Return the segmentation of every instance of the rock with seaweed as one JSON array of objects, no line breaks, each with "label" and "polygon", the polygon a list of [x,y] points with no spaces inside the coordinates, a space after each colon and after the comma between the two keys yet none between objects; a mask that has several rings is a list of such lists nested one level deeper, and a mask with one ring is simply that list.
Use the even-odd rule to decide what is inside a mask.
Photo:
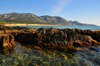
[{"label": "rock with seaweed", "polygon": [[14,36],[11,34],[0,34],[0,50],[5,51],[3,52],[8,51],[12,51],[14,47],[15,41],[14,40]]},{"label": "rock with seaweed", "polygon": [[[78,31],[77,31],[73,29],[57,29],[52,27],[52,28],[43,27],[41,28],[36,29],[34,28],[36,30],[32,31],[32,27],[31,29],[28,29],[27,28],[27,32],[24,32],[16,34],[16,38],[15,36],[16,41],[19,41],[20,43],[29,44],[32,46],[36,45],[40,46],[44,48],[48,48],[51,49],[49,48],[58,49],[65,49],[72,48],[73,50],[74,46],[83,46],[96,45],[97,43],[98,42],[90,37],[92,36],[81,34],[79,34]],[[28,31],[29,30],[29,33]],[[31,33],[30,31],[31,30]]]},{"label": "rock with seaweed", "polygon": [[75,46],[87,46],[100,44],[100,38],[99,40],[100,32],[100,31],[83,30],[79,29],[67,29],[69,28],[65,29],[58,29],[51,27],[52,28],[44,27],[40,28],[36,28],[20,27],[6,27],[5,30],[6,28],[6,33],[8,29],[10,31],[12,31],[7,33],[7,34],[12,34],[14,37],[15,41],[17,41],[21,43],[21,44],[35,46],[39,46],[43,48],[51,49],[55,49],[59,50],[64,49],[62,50],[70,49],[74,49]]},{"label": "rock with seaweed", "polygon": [[[0,24],[0,52],[1,50],[4,51],[13,50],[14,44],[15,44],[14,37],[12,34],[8,33],[6,33],[6,28],[7,28],[4,24]],[[1,33],[1,31],[2,31],[2,32]]]}]

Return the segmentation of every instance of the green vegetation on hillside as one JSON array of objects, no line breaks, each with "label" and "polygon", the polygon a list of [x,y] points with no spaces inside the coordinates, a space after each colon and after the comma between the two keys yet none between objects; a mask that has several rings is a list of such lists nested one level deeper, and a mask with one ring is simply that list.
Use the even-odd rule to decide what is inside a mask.
[{"label": "green vegetation on hillside", "polygon": [[71,25],[73,23],[68,22],[68,21],[61,17],[55,16],[56,17],[50,16],[41,16],[39,17],[33,14],[27,13],[7,13],[9,14],[4,14],[0,15],[0,22],[9,23],[27,23],[27,22],[31,24],[67,24]]},{"label": "green vegetation on hillside", "polygon": [[91,24],[86,24],[80,23],[77,21],[68,21],[61,17],[57,16],[48,16],[50,15],[40,16],[40,17],[30,13],[18,13],[12,12],[14,13],[10,13],[6,14],[8,13],[2,14],[0,16],[0,23],[23,23],[36,24],[56,24],[69,25],[74,25],[87,26],[96,26]]}]

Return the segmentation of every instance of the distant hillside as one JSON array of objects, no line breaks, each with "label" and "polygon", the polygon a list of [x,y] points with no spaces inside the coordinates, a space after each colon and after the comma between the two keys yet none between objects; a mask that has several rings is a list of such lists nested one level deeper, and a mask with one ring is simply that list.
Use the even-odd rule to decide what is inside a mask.
[{"label": "distant hillside", "polygon": [[41,18],[41,19],[37,16],[33,14],[27,13],[18,13],[12,12],[14,13],[10,13],[6,14],[7,13],[0,15],[0,20],[5,20],[6,22],[17,23],[24,23],[28,22],[31,23],[46,23],[46,21],[45,20]]},{"label": "distant hillside", "polygon": [[42,18],[48,23],[59,24],[63,24],[72,25],[72,24],[63,18],[62,17],[54,16],[54,17],[46,15],[47,16],[43,16],[39,17]]},{"label": "distant hillside", "polygon": [[72,25],[72,23],[68,22],[68,21],[61,17],[55,16],[46,16],[48,15],[44,16],[40,16],[40,17],[33,14],[27,13],[18,13],[12,12],[14,13],[10,13],[6,14],[8,13],[2,14],[0,16],[0,22],[13,23],[26,23],[26,22],[34,24],[34,23],[39,24],[63,24]]},{"label": "distant hillside", "polygon": [[31,24],[54,24],[67,25],[75,25],[88,26],[96,26],[91,24],[86,24],[80,23],[77,21],[68,21],[61,17],[57,16],[51,16],[47,15],[41,16],[37,16],[33,14],[29,13],[18,13],[12,12],[14,13],[10,13],[0,14],[0,23],[26,23],[27,22]]},{"label": "distant hillside", "polygon": [[68,21],[71,23],[75,25],[84,26],[95,26],[97,25],[89,24],[80,23],[77,21]]}]

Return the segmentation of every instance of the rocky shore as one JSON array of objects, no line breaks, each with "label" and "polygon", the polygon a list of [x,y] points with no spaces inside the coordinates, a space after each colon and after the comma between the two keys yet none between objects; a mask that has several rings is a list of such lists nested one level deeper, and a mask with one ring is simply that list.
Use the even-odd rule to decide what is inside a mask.
[{"label": "rocky shore", "polygon": [[79,29],[67,29],[69,28],[63,29],[57,29],[52,27],[50,28],[44,27],[40,28],[36,28],[20,27],[0,27],[0,34],[1,32],[0,39],[0,47],[5,48],[5,47],[9,48],[13,48],[14,44],[14,41],[16,41],[22,44],[33,47],[36,46],[38,46],[42,48],[51,49],[62,50],[67,51],[69,49],[76,49],[73,47],[78,46],[87,46],[100,44],[99,41],[100,43],[100,31],[83,30]]}]

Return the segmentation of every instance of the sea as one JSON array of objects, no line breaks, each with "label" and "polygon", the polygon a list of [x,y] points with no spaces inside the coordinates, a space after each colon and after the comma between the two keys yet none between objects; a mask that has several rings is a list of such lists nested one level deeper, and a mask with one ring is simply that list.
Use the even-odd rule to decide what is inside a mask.
[{"label": "sea", "polygon": [[[48,27],[53,27],[59,29],[64,29],[68,28],[72,29],[75,28],[85,30],[100,30],[100,26],[75,26],[63,25],[35,25],[33,26],[19,26],[22,27],[31,27],[35,28]],[[12,27],[14,27],[13,25]]]},{"label": "sea", "polygon": [[[77,50],[69,50],[65,52],[63,51],[52,50],[54,51],[43,49],[37,49],[28,47],[23,45],[19,43],[20,44],[15,44],[13,51],[9,53],[4,53],[0,52],[0,66],[100,66],[100,45],[94,46],[81,47],[77,47]],[[74,26],[60,25],[62,26],[58,25],[37,25],[33,26],[26,26],[29,27],[35,28],[48,27],[52,27],[60,29],[64,29],[68,28],[72,29],[75,28],[85,30],[100,30],[100,26]],[[18,26],[21,27],[27,27],[25,26]]]}]

